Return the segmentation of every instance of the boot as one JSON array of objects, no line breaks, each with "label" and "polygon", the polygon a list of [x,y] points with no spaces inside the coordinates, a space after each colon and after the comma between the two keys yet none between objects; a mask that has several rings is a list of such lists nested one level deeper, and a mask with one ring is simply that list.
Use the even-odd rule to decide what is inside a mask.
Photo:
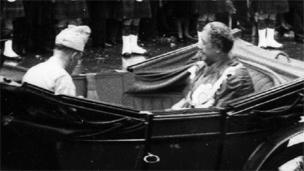
[{"label": "boot", "polygon": [[14,51],[13,46],[13,42],[10,38],[9,40],[5,41],[4,46],[3,55],[7,58],[16,60],[20,60],[22,58]]},{"label": "boot", "polygon": [[135,54],[139,54],[144,55],[142,54],[148,53],[146,52],[148,51],[143,48],[139,46],[138,45],[138,36],[136,35],[132,35],[131,33],[130,37],[131,43],[131,52]]},{"label": "boot", "polygon": [[258,43],[258,47],[262,48],[266,48],[267,47],[266,36],[266,29],[259,29],[258,32],[258,39],[259,37]]},{"label": "boot", "polygon": [[131,49],[131,45],[132,47],[131,42],[131,36],[129,35],[125,36],[122,36],[122,55],[126,57],[130,56],[132,52]]},{"label": "boot", "polygon": [[283,46],[282,44],[277,42],[274,38],[274,33],[275,33],[273,28],[267,28],[267,32],[266,41],[267,47],[276,48],[282,48]]},{"label": "boot", "polygon": [[10,39],[6,41],[4,45],[4,48],[3,55],[9,58],[20,58],[20,57],[13,49],[13,43],[11,39]]}]

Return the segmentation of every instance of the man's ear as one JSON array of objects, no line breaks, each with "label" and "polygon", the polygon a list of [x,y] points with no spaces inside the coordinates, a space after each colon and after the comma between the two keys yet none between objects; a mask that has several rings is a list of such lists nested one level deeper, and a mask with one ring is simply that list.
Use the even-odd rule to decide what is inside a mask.
[{"label": "man's ear", "polygon": [[72,53],[72,58],[75,59],[80,59],[80,53],[75,51]]},{"label": "man's ear", "polygon": [[79,52],[73,51],[72,56],[75,57],[78,53]]}]

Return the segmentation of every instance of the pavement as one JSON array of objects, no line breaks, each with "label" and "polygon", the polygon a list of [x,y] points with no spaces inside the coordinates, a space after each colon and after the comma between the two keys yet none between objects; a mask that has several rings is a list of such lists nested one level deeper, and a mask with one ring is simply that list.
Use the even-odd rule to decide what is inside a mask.
[{"label": "pavement", "polygon": [[[114,72],[118,70],[123,70],[127,65],[131,65],[149,58],[189,45],[194,43],[196,41],[190,40],[183,42],[177,42],[174,38],[170,37],[167,38],[164,37],[160,38],[141,43],[139,44],[149,50],[148,55],[144,56],[133,56],[127,59],[123,59],[120,54],[121,52],[121,44],[116,45],[111,47],[103,48],[92,48],[88,47],[85,52],[83,58],[82,64],[78,69],[77,73],[80,74],[91,73],[110,72]],[[304,61],[304,44],[299,43],[295,42],[292,38],[280,38],[279,42],[284,44],[284,48],[280,50],[285,52],[292,58]],[[50,56],[44,56],[38,57],[30,56],[23,57],[21,61],[17,63],[6,61],[6,63],[10,65],[14,65],[23,68],[29,68],[34,65],[41,62],[47,60]],[[252,41],[250,36],[243,35],[242,38],[243,39],[250,42],[257,43]]]}]

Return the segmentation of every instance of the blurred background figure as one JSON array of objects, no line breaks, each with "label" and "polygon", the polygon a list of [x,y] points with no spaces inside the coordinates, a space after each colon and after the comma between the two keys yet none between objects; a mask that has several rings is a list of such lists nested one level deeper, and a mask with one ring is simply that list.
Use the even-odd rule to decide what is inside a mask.
[{"label": "blurred background figure", "polygon": [[168,9],[169,5],[168,0],[154,0],[150,1],[151,14],[151,18],[142,18],[140,24],[140,28],[139,37],[140,37],[142,41],[151,41],[155,42],[161,39],[160,38],[160,37],[164,37],[169,35],[170,33],[170,29],[168,21],[168,16],[167,14],[169,10]]},{"label": "blurred background figure", "polygon": [[236,27],[242,30],[243,32],[250,33],[251,31],[250,29],[252,28],[253,24],[251,20],[251,10],[250,12],[249,7],[250,3],[249,0],[232,0],[233,4],[236,10],[236,12],[233,18],[234,19],[233,23],[233,27],[232,28]]},{"label": "blurred background figure", "polygon": [[266,1],[262,0],[253,0],[253,2],[252,6],[255,13],[255,20],[257,21],[258,29],[258,47],[267,48],[267,47],[274,48],[282,48],[283,45],[275,40],[275,31],[276,15],[281,13],[285,13],[289,11],[289,7],[288,2],[287,0],[268,0]]},{"label": "blurred background figure", "polygon": [[97,48],[105,48],[106,36],[106,30],[107,26],[106,21],[108,17],[108,10],[107,3],[111,1],[103,1],[91,0],[87,0],[87,4],[89,11],[90,21],[89,19],[90,26],[92,30],[92,47]]},{"label": "blurred background figure", "polygon": [[83,19],[88,17],[88,12],[85,0],[55,0],[54,11],[54,16],[57,22],[57,28],[59,31],[67,27],[67,25],[71,24],[74,25],[80,25],[83,23]]},{"label": "blurred background figure", "polygon": [[119,40],[118,39],[118,35],[119,37],[122,35],[118,34],[120,29],[120,23],[118,15],[118,11],[119,2],[117,1],[106,1],[107,11],[106,26],[106,40],[105,45],[110,47],[117,44]]},{"label": "blurred background figure", "polygon": [[55,33],[54,24],[54,4],[53,0],[45,0],[41,1],[33,0],[24,0],[23,2],[26,16],[25,20],[26,25],[20,26],[21,28],[27,31],[26,38],[27,36],[26,45],[27,55],[34,55],[37,59],[45,55],[49,56],[52,55],[52,50],[54,46]]},{"label": "blurred background figure", "polygon": [[291,25],[294,32],[294,40],[297,42],[304,43],[304,5],[304,1],[302,0],[289,0],[290,12],[285,16],[288,23]]},{"label": "blurred background figure", "polygon": [[182,1],[170,1],[168,2],[171,9],[172,10],[172,14],[174,18],[176,26],[177,36],[177,37],[180,42],[184,42],[185,37],[186,38],[192,40],[196,40],[191,36],[190,31],[190,21],[194,14],[193,9],[193,1],[184,1],[180,0]]},{"label": "blurred background figure", "polygon": [[15,52],[13,44],[13,32],[14,28],[13,23],[16,18],[25,16],[24,15],[24,8],[23,4],[21,0],[1,0],[0,2],[1,10],[1,14],[0,18],[1,22],[1,34],[1,38],[5,38],[3,51],[3,55],[8,58],[20,59],[20,56]]},{"label": "blurred background figure", "polygon": [[[198,15],[197,24],[197,31],[198,37],[201,34],[202,30],[207,23],[218,20],[217,19],[216,17],[217,15],[218,14],[224,14],[226,17],[236,12],[236,10],[231,0],[224,0],[226,1],[220,0],[195,0],[193,6],[194,4],[194,10]],[[198,38],[198,39],[199,42],[202,39]]]}]

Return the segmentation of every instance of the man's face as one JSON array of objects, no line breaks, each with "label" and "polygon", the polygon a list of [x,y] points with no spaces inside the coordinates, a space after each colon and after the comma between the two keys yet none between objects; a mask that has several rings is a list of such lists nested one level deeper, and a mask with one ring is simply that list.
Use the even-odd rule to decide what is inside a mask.
[{"label": "man's face", "polygon": [[218,55],[218,53],[219,49],[213,46],[210,40],[210,37],[208,32],[208,28],[204,28],[204,29],[199,36],[200,40],[198,44],[198,47],[203,55],[205,55],[205,61],[207,64],[211,64],[217,61]]},{"label": "man's face", "polygon": [[75,67],[78,63],[82,56],[82,53],[80,52],[74,52],[71,57],[69,62],[68,69],[70,73],[72,73]]}]

